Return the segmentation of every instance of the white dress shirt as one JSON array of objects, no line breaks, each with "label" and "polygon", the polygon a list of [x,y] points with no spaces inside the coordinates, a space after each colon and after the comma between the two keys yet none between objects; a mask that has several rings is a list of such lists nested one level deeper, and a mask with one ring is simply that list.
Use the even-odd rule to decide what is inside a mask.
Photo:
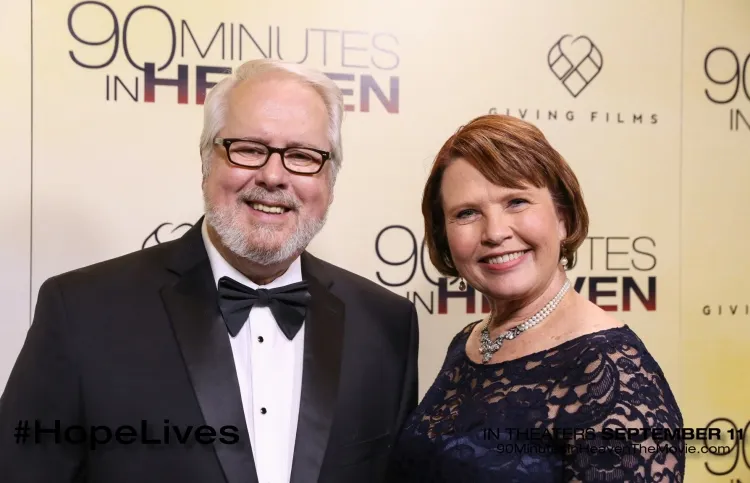
[{"label": "white dress shirt", "polygon": [[[298,419],[303,361],[304,324],[291,342],[281,331],[268,307],[253,307],[246,322],[235,338],[228,333],[238,378],[243,407],[259,483],[288,483],[290,479]],[[220,255],[209,239],[205,221],[201,229],[216,285],[222,276],[227,276],[254,289],[260,288],[233,267]],[[283,275],[267,285],[259,286],[268,289],[302,281],[301,262],[298,257]]]}]

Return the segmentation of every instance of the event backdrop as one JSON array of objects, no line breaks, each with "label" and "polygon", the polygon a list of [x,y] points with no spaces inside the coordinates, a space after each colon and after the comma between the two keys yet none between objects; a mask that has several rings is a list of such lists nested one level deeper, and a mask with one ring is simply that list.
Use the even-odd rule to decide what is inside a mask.
[{"label": "event backdrop", "polygon": [[[1,87],[5,97],[0,133],[3,148],[0,215],[3,228],[0,283],[5,318],[0,325],[0,382],[3,387],[30,322],[39,286],[49,276],[179,237],[202,213],[198,144],[205,92],[227,72],[246,60],[263,57],[283,58],[319,68],[335,79],[345,92],[344,161],[329,222],[313,244],[311,252],[373,280],[414,301],[421,326],[420,391],[426,391],[443,360],[449,339],[466,324],[482,317],[486,307],[474,289],[459,293],[456,281],[439,278],[424,249],[420,197],[429,166],[444,140],[469,119],[493,111],[527,119],[542,129],[579,175],[591,216],[590,233],[569,276],[578,291],[635,329],[662,367],[684,413],[686,427],[750,428],[750,391],[746,369],[750,364],[750,258],[747,253],[750,164],[750,4],[747,0],[479,2],[373,0],[369,2],[278,0],[264,2],[153,0],[111,0],[97,1],[39,0],[30,2],[4,2],[0,10]],[[750,450],[730,440],[731,452],[722,456],[697,453],[688,456],[687,482],[750,481]]]}]

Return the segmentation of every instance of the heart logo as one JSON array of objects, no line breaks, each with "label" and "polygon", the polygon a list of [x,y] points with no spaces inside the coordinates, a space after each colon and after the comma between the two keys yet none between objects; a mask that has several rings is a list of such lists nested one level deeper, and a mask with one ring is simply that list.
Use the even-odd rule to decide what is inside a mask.
[{"label": "heart logo", "polygon": [[176,226],[169,222],[161,223],[161,224],[149,234],[142,244],[142,249],[158,245],[165,242],[175,240],[179,238],[193,226],[189,223],[183,223]]},{"label": "heart logo", "polygon": [[603,63],[603,57],[597,46],[586,36],[580,36],[575,38],[571,35],[563,35],[552,47],[548,54],[548,65],[552,71],[571,95],[575,98],[589,85],[602,69]]}]

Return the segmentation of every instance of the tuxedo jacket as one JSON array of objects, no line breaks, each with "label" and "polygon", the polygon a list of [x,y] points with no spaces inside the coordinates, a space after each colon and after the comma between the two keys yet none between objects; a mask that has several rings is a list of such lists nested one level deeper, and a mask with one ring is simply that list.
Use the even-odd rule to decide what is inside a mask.
[{"label": "tuxedo jacket", "polygon": [[[47,279],[40,289],[33,321],[0,401],[0,481],[10,483],[167,483],[260,483],[257,478],[227,329],[219,310],[217,291],[200,230],[201,221],[179,239]],[[303,369],[299,415],[291,475],[291,483],[353,483],[382,482],[397,432],[417,402],[418,323],[414,305],[368,280],[304,253],[301,260],[303,278],[309,283],[311,300],[305,320]],[[21,444],[22,429],[28,420],[27,440]],[[177,439],[190,428],[194,433],[184,441]]]}]

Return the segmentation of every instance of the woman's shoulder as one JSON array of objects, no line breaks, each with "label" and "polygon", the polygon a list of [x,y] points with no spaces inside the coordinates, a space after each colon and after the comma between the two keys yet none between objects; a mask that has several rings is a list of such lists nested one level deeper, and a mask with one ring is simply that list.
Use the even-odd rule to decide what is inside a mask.
[{"label": "woman's shoulder", "polygon": [[[644,414],[648,411],[659,410],[669,414],[670,419],[681,420],[681,414],[668,380],[659,364],[649,351],[645,343],[628,324],[621,326],[599,330],[570,341],[561,348],[560,357],[565,352],[564,375],[558,383],[576,394],[589,394],[578,402],[583,406],[598,405],[595,401],[604,396],[608,403],[642,409]],[[594,398],[588,397],[595,393],[598,397]],[[599,411],[587,411],[593,414]]]},{"label": "woman's shoulder", "polygon": [[627,323],[618,325],[596,329],[576,337],[563,344],[558,348],[562,352],[568,352],[577,362],[585,362],[586,358],[579,357],[586,353],[597,354],[604,356],[631,359],[647,357],[649,365],[653,359],[645,343]]},{"label": "woman's shoulder", "polygon": [[[561,362],[565,361],[569,370],[579,366],[584,372],[590,370],[592,365],[599,365],[604,362],[610,363],[615,367],[620,368],[631,367],[645,373],[652,373],[663,377],[662,370],[648,349],[645,343],[627,323],[617,326],[602,328],[577,336],[558,346],[552,351],[555,357]],[[568,374],[576,374],[575,370]]]},{"label": "woman's shoulder", "polygon": [[661,372],[660,368],[649,352],[644,342],[629,325],[615,318],[611,314],[592,304],[587,302],[573,315],[567,337],[563,336],[567,341],[561,344],[553,351],[556,357],[571,364],[588,366],[598,359],[608,359],[617,362],[621,359],[630,360],[645,365],[645,369]]},{"label": "woman's shoulder", "polygon": [[466,340],[470,337],[476,326],[483,320],[481,319],[469,323],[462,327],[453,337],[449,345],[449,350],[450,350],[458,346],[464,347]]},{"label": "woman's shoulder", "polygon": [[467,340],[474,329],[482,320],[481,319],[469,323],[465,325],[456,332],[450,340],[445,351],[445,358],[442,367],[443,370],[458,363],[462,359],[465,349]]}]

